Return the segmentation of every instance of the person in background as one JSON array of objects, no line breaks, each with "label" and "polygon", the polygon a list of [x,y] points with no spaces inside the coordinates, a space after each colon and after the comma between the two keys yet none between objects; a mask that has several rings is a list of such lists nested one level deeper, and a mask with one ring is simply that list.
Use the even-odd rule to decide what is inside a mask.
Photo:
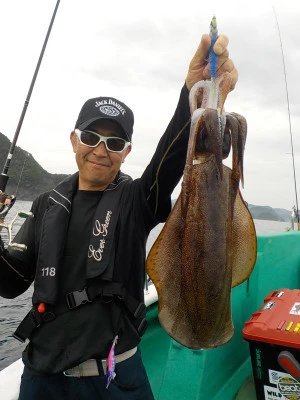
[{"label": "person in background", "polygon": [[[30,340],[21,356],[25,365],[21,381],[19,400],[79,399],[148,400],[154,399],[138,346],[146,327],[144,297],[146,242],[149,233],[158,223],[166,221],[171,209],[171,194],[183,174],[186,157],[190,126],[189,91],[197,81],[210,78],[210,66],[207,61],[210,44],[210,35],[204,35],[190,64],[175,113],[160,140],[152,159],[140,178],[133,180],[120,170],[131,150],[134,120],[132,110],[121,101],[109,96],[103,96],[87,100],[82,108],[70,137],[78,168],[78,172],[64,180],[54,189],[39,196],[32,204],[33,218],[27,219],[13,241],[25,244],[28,249],[24,252],[5,249],[2,241],[0,247],[0,295],[6,298],[14,298],[25,292],[34,281],[32,308],[15,332],[15,337],[21,341]],[[239,77],[233,63],[229,58],[227,37],[221,34],[213,47],[219,57],[217,75],[227,71],[232,75],[232,90]]]}]

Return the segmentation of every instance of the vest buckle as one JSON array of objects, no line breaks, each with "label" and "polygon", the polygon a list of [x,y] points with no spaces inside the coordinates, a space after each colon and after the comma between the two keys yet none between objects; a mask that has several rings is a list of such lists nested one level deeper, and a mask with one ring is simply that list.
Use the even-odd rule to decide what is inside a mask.
[{"label": "vest buckle", "polygon": [[85,304],[89,302],[92,302],[89,297],[87,292],[86,288],[84,288],[81,290],[75,291],[67,294],[66,296],[67,304],[69,309],[73,309],[81,305]]}]

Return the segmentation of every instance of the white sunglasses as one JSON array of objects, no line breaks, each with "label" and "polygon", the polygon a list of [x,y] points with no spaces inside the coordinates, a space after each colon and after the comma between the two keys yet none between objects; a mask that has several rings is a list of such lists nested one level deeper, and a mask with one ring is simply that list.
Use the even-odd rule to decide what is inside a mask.
[{"label": "white sunglasses", "polygon": [[103,136],[95,132],[87,130],[83,130],[75,129],[75,134],[79,139],[81,144],[93,148],[97,147],[102,141],[105,145],[106,149],[111,152],[121,152],[128,147],[131,143],[121,138],[117,137],[109,137]]}]

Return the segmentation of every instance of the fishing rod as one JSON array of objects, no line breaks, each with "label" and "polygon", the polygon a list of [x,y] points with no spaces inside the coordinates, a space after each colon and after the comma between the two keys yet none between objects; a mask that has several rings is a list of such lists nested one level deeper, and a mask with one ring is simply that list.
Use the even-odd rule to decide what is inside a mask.
[{"label": "fishing rod", "polygon": [[50,23],[43,45],[36,67],[33,76],[30,86],[21,114],[15,133],[13,140],[11,144],[5,164],[2,172],[0,176],[0,194],[5,192],[5,189],[9,178],[8,171],[10,164],[15,148],[16,144],[22,125],[27,109],[30,99],[43,57],[47,44],[51,31],[55,18],[60,1],[61,0],[57,0],[57,1]]},{"label": "fishing rod", "polygon": [[273,11],[275,16],[275,19],[279,36],[280,44],[281,48],[283,65],[284,71],[285,80],[285,84],[287,103],[289,121],[290,137],[291,142],[292,160],[293,166],[294,184],[295,192],[296,204],[296,208],[297,212],[296,213],[298,225],[298,230],[299,228],[299,222],[300,224],[299,213],[298,200],[297,191],[296,172],[295,167],[294,150],[293,141],[292,128],[290,110],[290,106],[288,89],[287,78],[285,62],[285,60],[281,35],[279,24],[275,8],[272,4]]}]

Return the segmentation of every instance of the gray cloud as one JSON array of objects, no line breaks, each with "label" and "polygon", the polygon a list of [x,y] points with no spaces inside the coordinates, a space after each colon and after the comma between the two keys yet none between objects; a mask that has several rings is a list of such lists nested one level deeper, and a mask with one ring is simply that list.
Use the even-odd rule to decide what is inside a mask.
[{"label": "gray cloud", "polygon": [[[96,0],[75,1],[66,0],[61,3],[19,140],[20,145],[32,154],[49,172],[73,172],[76,168],[67,135],[72,128],[82,102],[100,93],[111,94],[122,99],[133,107],[136,117],[133,150],[126,162],[126,168],[136,176],[144,169],[154,150],[158,140],[173,113],[188,66],[203,33],[208,31],[211,16],[216,12],[220,33],[226,33],[230,39],[229,50],[239,72],[239,81],[234,92],[229,95],[225,105],[227,112],[234,111],[246,116],[248,123],[248,135],[245,159],[245,196],[251,203],[290,207],[294,197],[292,181],[290,137],[284,75],[279,37],[273,10],[269,2],[261,0],[258,6],[245,2],[216,0],[213,4],[191,0],[187,3],[177,3],[169,0],[144,3],[133,0],[126,3],[119,0],[105,4]],[[38,0],[6,2],[1,11],[3,19],[0,29],[0,36],[8,38],[0,44],[2,59],[0,81],[1,92],[0,103],[0,130],[7,133],[12,138],[52,11],[53,2],[42,3]],[[298,72],[300,61],[300,37],[298,30],[300,6],[273,0],[279,21],[285,59],[297,173],[300,177],[300,162],[299,158],[300,140],[299,130],[300,116],[299,83]],[[14,12],[17,3],[19,14]]]}]

